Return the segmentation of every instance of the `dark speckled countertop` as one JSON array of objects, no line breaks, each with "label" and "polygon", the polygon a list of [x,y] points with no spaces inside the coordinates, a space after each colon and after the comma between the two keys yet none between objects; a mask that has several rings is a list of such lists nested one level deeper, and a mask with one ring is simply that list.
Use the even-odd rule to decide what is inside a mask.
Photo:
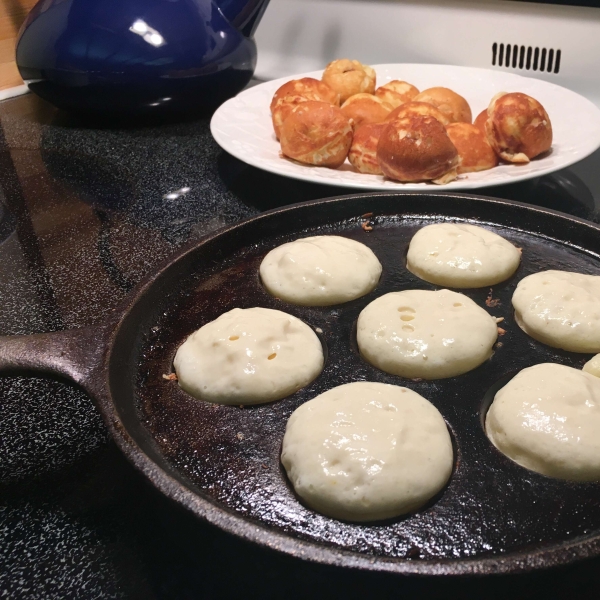
[{"label": "dark speckled countertop", "polygon": [[[307,563],[248,544],[196,520],[156,492],[117,451],[92,401],[76,386],[49,378],[18,373],[0,376],[0,598],[343,598],[425,597],[430,598],[597,598],[600,587],[600,558],[553,571],[482,579],[445,579],[410,578],[351,571]],[[246,166],[219,149],[209,133],[209,118],[157,125],[119,126],[76,121],[29,95],[0,103],[0,334],[23,334],[79,327],[100,322],[151,268],[186,243],[218,228],[275,206],[344,193],[348,191],[284,179]],[[519,184],[486,190],[486,194],[540,204],[597,221],[600,214],[600,155],[599,151],[581,163],[553,175]]]}]

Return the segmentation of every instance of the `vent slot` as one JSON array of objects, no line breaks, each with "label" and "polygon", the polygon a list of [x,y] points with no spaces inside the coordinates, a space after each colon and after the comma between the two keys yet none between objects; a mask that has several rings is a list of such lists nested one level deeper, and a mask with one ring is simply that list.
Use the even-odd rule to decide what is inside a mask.
[{"label": "vent slot", "polygon": [[561,56],[561,49],[550,49],[513,44],[515,45],[494,42],[492,46],[492,65],[516,69],[538,71],[557,74],[560,70]]}]

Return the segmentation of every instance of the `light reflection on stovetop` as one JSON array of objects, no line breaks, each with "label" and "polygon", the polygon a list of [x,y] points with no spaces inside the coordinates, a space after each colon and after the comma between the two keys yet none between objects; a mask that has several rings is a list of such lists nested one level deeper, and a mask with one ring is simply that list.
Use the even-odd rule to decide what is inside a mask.
[{"label": "light reflection on stovetop", "polygon": [[6,206],[4,202],[3,195],[0,189],[0,244],[15,230],[16,220],[14,216]]}]

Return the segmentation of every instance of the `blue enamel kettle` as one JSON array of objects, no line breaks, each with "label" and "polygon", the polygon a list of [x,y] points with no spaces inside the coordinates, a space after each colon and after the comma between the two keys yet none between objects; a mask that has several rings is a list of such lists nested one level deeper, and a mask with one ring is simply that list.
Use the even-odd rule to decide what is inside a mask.
[{"label": "blue enamel kettle", "polygon": [[269,0],[40,0],[24,23],[17,40],[16,60],[20,73],[30,90],[60,108],[86,113],[136,115],[210,110],[238,92],[250,81],[256,65],[256,46],[252,36]]}]

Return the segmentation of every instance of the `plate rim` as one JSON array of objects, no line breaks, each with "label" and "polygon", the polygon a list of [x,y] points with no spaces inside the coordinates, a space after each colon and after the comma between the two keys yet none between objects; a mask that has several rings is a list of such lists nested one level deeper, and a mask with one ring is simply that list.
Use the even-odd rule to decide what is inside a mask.
[{"label": "plate rim", "polygon": [[[366,192],[371,191],[379,191],[391,193],[405,191],[417,191],[432,192],[436,190],[460,191],[465,192],[512,184],[548,175],[569,167],[588,157],[600,148],[600,134],[592,145],[581,155],[571,157],[557,168],[549,168],[539,172],[513,176],[508,179],[490,182],[480,181],[471,181],[465,186],[460,179],[444,185],[438,185],[426,182],[410,183],[392,182],[398,188],[387,185],[348,181],[342,178],[338,180],[328,179],[316,179],[307,172],[282,173],[277,167],[248,155],[229,144],[219,129],[219,122],[223,115],[239,98],[255,93],[257,89],[274,86],[279,86],[291,80],[304,77],[320,77],[323,70],[313,71],[291,75],[263,82],[246,89],[219,106],[211,118],[210,129],[213,138],[221,148],[245,164],[279,176],[325,186],[341,188]],[[401,67],[412,68],[442,68],[468,72],[493,73],[526,81],[535,81],[547,86],[557,88],[564,92],[575,95],[579,99],[585,101],[596,116],[596,123],[600,128],[600,109],[588,98],[566,87],[534,77],[527,77],[520,74],[485,68],[427,63],[380,63],[371,65],[373,69],[397,68]]]}]

